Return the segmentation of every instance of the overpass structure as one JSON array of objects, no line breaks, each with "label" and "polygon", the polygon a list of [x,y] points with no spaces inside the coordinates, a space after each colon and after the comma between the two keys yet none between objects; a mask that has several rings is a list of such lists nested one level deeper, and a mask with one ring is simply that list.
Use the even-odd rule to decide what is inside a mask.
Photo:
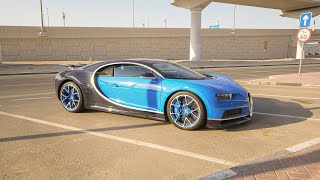
[{"label": "overpass structure", "polygon": [[[313,16],[319,15],[320,11],[320,0],[171,0],[171,4],[178,7],[189,9],[191,13],[191,19],[190,42],[190,60],[196,61],[200,60],[201,56],[201,40],[200,36],[201,22],[201,14],[203,9],[207,7],[210,3],[215,2],[234,4],[238,4],[240,5],[258,7],[276,9],[281,10],[282,12],[281,16],[286,17],[295,18],[299,18],[299,15],[304,12],[313,12]],[[302,44],[298,42],[297,49],[297,59],[301,55],[303,50],[302,48]]]}]

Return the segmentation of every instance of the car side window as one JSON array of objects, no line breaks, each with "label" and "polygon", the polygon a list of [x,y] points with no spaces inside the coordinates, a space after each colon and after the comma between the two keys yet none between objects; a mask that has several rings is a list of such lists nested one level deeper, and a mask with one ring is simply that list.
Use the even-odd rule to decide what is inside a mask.
[{"label": "car side window", "polygon": [[147,73],[150,73],[154,75],[154,77],[158,77],[158,75],[151,70],[141,66],[128,64],[124,64],[126,65],[116,65],[114,68],[114,76],[117,77],[141,77],[139,76],[143,75]]},{"label": "car side window", "polygon": [[105,67],[98,71],[98,75],[101,76],[113,76],[114,70],[114,66],[109,66]]}]

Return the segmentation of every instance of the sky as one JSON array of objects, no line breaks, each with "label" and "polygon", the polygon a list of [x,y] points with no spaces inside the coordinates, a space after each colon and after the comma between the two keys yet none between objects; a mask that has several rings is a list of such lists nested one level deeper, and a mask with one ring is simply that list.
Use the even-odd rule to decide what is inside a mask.
[{"label": "sky", "polygon": [[[48,14],[49,16],[49,26],[63,26],[62,11],[66,12],[66,26],[79,27],[132,27],[133,18],[132,14],[133,0],[43,0],[43,5],[45,25],[48,25]],[[190,28],[190,11],[185,9],[176,7],[171,5],[169,0],[135,0],[135,27],[142,27],[143,21],[146,27],[155,28],[164,27],[164,19],[167,19],[167,28]],[[263,29],[297,29],[299,24],[298,20],[286,18],[279,16],[282,11],[269,9],[241,6],[238,5],[236,11],[236,28]],[[40,17],[40,0],[0,0],[0,26],[38,26],[41,24]],[[234,5],[218,3],[211,3],[208,7],[203,10],[202,17],[202,28],[207,28],[211,25],[215,25],[218,21],[221,28],[232,28],[233,24],[233,19]],[[316,26],[320,26],[318,22],[318,18],[316,18]]]}]

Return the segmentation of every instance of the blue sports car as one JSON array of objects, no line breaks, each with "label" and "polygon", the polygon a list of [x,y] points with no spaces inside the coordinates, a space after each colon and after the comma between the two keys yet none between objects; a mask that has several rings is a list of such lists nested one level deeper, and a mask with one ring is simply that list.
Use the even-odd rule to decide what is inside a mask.
[{"label": "blue sports car", "polygon": [[185,67],[163,60],[141,59],[131,59],[129,60],[118,60],[102,62],[85,66],[77,70],[73,70],[62,72],[57,74],[55,80],[55,85],[57,96],[66,110],[70,112],[80,112],[86,109],[90,109],[155,119],[168,120],[177,127],[186,130],[193,130],[205,126],[211,128],[221,128],[242,123],[251,120],[253,109],[252,97],[248,91],[228,77],[216,74],[201,74]]}]

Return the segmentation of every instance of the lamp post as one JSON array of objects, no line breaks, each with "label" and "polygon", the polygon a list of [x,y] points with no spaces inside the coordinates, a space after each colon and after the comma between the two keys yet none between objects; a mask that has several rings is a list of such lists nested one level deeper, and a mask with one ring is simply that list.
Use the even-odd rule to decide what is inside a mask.
[{"label": "lamp post", "polygon": [[135,25],[135,0],[133,0],[132,5],[132,24],[133,22],[132,26],[134,29]]},{"label": "lamp post", "polygon": [[233,21],[233,32],[232,30],[233,36],[235,34],[235,30],[236,18],[236,10],[237,6],[235,3],[234,8]]},{"label": "lamp post", "polygon": [[63,11],[62,14],[63,24],[65,28],[65,22],[66,16],[66,12]]},{"label": "lamp post", "polygon": [[49,11],[47,7],[47,25],[48,23],[47,27],[49,28]]},{"label": "lamp post", "polygon": [[41,20],[41,32],[44,32],[44,27],[43,14],[42,1],[43,0],[40,0],[40,6]]}]

